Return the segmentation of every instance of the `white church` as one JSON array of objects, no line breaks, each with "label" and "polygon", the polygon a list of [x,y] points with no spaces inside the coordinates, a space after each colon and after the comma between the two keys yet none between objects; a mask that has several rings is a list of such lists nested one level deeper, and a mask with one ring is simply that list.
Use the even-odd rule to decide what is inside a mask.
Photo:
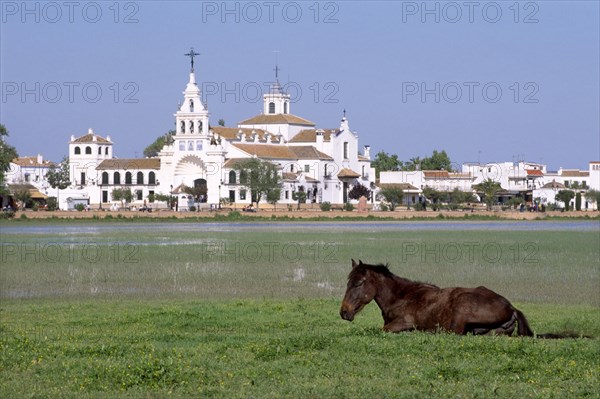
[{"label": "white church", "polygon": [[60,195],[60,209],[71,208],[73,203],[87,203],[93,208],[107,208],[115,204],[111,194],[115,188],[130,188],[133,194],[132,206],[155,206],[148,201],[156,194],[170,195],[177,199],[178,208],[184,210],[195,204],[191,196],[183,192],[184,187],[206,187],[206,195],[200,200],[206,208],[217,206],[224,201],[235,204],[250,204],[253,200],[247,187],[240,183],[240,171],[234,167],[241,160],[255,157],[276,164],[282,180],[280,204],[295,204],[294,191],[305,191],[308,202],[340,204],[349,202],[348,193],[354,185],[360,184],[370,189],[375,186],[375,172],[371,165],[368,145],[359,154],[358,135],[351,131],[345,113],[338,128],[321,129],[309,120],[292,114],[290,95],[285,93],[277,79],[263,99],[263,113],[237,123],[237,127],[211,126],[209,109],[202,101],[201,91],[196,81],[192,58],[192,66],[181,104],[175,114],[176,132],[155,158],[121,159],[113,157],[113,138],[96,134],[91,128],[85,135],[78,137],[72,136],[68,146],[72,187]]}]

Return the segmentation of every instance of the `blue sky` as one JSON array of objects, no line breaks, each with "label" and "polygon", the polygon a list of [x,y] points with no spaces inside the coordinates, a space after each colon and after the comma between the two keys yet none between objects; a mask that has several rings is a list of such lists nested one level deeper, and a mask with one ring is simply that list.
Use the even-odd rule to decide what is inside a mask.
[{"label": "blue sky", "polygon": [[587,161],[600,160],[600,58],[599,3],[595,1],[489,2],[364,2],[360,1],[326,2],[160,2],[40,2],[2,1],[0,40],[1,121],[10,131],[9,141],[23,155],[43,154],[47,159],[60,160],[67,153],[70,136],[84,135],[91,126],[97,134],[110,135],[115,144],[115,156],[139,157],[146,146],[174,126],[174,114],[188,78],[189,60],[183,55],[192,47],[202,54],[195,59],[197,80],[203,86],[214,126],[221,117],[230,126],[260,112],[262,104],[256,89],[273,80],[276,56],[281,69],[280,77],[295,99],[291,112],[326,128],[338,127],[344,109],[362,144],[371,144],[373,154],[381,150],[400,155],[400,159],[430,155],[434,149],[447,151],[454,163],[525,160],[546,163],[551,171],[563,167],[587,168]]}]

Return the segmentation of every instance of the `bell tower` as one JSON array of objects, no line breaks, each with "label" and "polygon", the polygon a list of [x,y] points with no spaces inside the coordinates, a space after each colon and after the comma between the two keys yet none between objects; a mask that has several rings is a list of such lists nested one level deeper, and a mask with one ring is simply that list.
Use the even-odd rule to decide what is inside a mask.
[{"label": "bell tower", "polygon": [[174,137],[175,140],[182,139],[186,140],[191,139],[208,138],[209,134],[209,114],[207,109],[201,98],[201,92],[196,82],[194,67],[194,57],[198,55],[193,48],[185,55],[190,57],[191,63],[191,70],[189,76],[189,81],[183,93],[184,97],[183,102],[179,107],[178,111],[174,115],[176,119],[176,133]]},{"label": "bell tower", "polygon": [[284,92],[282,87],[278,79],[278,73],[280,69],[276,64],[275,69],[275,82],[271,86],[268,93],[263,95],[264,107],[263,113],[266,115],[281,114],[290,114],[290,95]]}]

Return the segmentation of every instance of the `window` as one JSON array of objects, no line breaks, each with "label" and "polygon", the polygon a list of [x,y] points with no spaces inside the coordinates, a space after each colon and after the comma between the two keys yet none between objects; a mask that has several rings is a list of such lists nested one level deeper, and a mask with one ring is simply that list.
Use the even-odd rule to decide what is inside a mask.
[{"label": "window", "polygon": [[294,164],[291,164],[290,167],[290,172],[293,173],[294,171]]},{"label": "window", "polygon": [[194,122],[192,121],[190,121],[189,126],[190,133],[194,133]]},{"label": "window", "polygon": [[102,155],[102,147],[98,147],[98,155]]},{"label": "window", "polygon": [[362,177],[363,177],[367,176],[365,174],[365,165],[363,165],[362,168]]},{"label": "window", "polygon": [[248,179],[247,171],[243,170],[240,172],[240,184],[246,184]]},{"label": "window", "polygon": [[229,172],[229,184],[236,184],[236,172],[232,170],[232,171]]},{"label": "window", "polygon": [[327,176],[328,174],[328,166],[326,163],[324,166],[324,176]]},{"label": "window", "polygon": [[149,184],[151,185],[155,185],[156,183],[156,177],[155,172],[150,172],[149,175]]},{"label": "window", "polygon": [[143,199],[143,191],[141,190],[136,190],[136,199],[139,201]]},{"label": "window", "polygon": [[106,147],[105,150],[105,155],[109,155],[109,147]]},{"label": "window", "polygon": [[136,180],[138,185],[144,184],[144,177],[143,172],[138,172],[136,178]]},{"label": "window", "polygon": [[108,201],[108,191],[104,190],[102,192],[102,203],[107,203]]},{"label": "window", "polygon": [[202,151],[203,149],[203,144],[202,140],[197,140],[196,143],[196,151]]},{"label": "window", "polygon": [[289,199],[289,190],[286,190],[285,193],[285,199]]},{"label": "window", "polygon": [[185,151],[185,146],[186,144],[184,140],[180,140],[179,143],[179,151]]},{"label": "window", "polygon": [[274,102],[270,102],[269,105],[269,114],[274,114],[275,112],[275,104]]},{"label": "window", "polygon": [[85,185],[86,183],[86,176],[85,172],[81,172],[80,177],[81,181],[80,183],[81,185]]},{"label": "window", "polygon": [[186,122],[182,121],[180,123],[180,133],[185,133],[185,123]]},{"label": "window", "polygon": [[284,114],[287,114],[288,112],[288,104],[286,101],[284,104]]},{"label": "window", "polygon": [[240,194],[239,196],[240,200],[246,200],[246,190],[240,190]]},{"label": "window", "polygon": [[120,173],[118,172],[114,172],[113,177],[113,184],[118,185],[120,184]]},{"label": "window", "polygon": [[310,165],[305,165],[304,168],[304,172],[306,173],[310,172]]},{"label": "window", "polygon": [[75,155],[79,155],[81,154],[81,150],[80,147],[76,146],[74,149],[74,153]]},{"label": "window", "polygon": [[105,185],[109,184],[109,176],[107,172],[103,172],[102,175],[102,184],[106,184]]},{"label": "window", "polygon": [[194,112],[194,104],[193,100],[190,100],[190,112]]},{"label": "window", "polygon": [[85,154],[90,155],[92,154],[92,150],[91,147],[87,146],[85,149]]},{"label": "window", "polygon": [[25,182],[29,182],[30,180],[30,175],[29,173],[25,173],[24,178],[25,178]]},{"label": "window", "polygon": [[189,142],[188,140],[188,151],[193,151],[194,149],[194,142],[190,140]]},{"label": "window", "polygon": [[126,172],[125,179],[125,184],[129,185],[132,184],[132,176],[131,172]]},{"label": "window", "polygon": [[343,145],[343,158],[345,159],[349,159],[349,144],[348,142],[344,142]]}]

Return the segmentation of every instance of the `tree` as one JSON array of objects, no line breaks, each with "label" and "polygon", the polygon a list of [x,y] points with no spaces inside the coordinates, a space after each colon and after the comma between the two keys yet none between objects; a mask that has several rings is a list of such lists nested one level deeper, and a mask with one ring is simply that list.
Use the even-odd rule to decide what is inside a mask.
[{"label": "tree", "polygon": [[474,187],[478,192],[483,193],[484,197],[484,201],[486,204],[488,211],[491,211],[494,200],[496,193],[502,189],[501,184],[489,178],[480,183],[474,186]]},{"label": "tree", "polygon": [[279,200],[281,197],[281,189],[282,188],[278,187],[268,191],[266,197],[267,201],[274,206],[274,209],[276,209],[276,205]]},{"label": "tree", "polygon": [[575,193],[573,191],[569,190],[559,190],[555,197],[556,201],[557,200],[564,203],[564,207],[565,211],[569,211],[569,205],[571,200],[575,197]]},{"label": "tree", "polygon": [[422,161],[421,161],[420,157],[414,157],[409,160],[409,162],[404,164],[402,168],[403,171],[414,171],[421,170],[421,165]]},{"label": "tree", "polygon": [[427,186],[423,190],[423,194],[431,203],[436,205],[435,209],[439,203],[444,202],[447,198],[447,193],[443,192]]},{"label": "tree", "polygon": [[219,119],[218,121],[218,125],[224,127],[225,125],[225,120],[223,119]]},{"label": "tree", "polygon": [[597,206],[597,210],[598,208],[600,211],[600,190],[590,189],[584,195],[587,200],[591,202],[595,202]]},{"label": "tree", "polygon": [[176,132],[173,130],[171,130],[165,134],[160,136],[151,144],[145,148],[143,152],[144,156],[149,158],[156,157],[161,150],[162,152],[163,146],[172,144],[173,139],[172,137]]},{"label": "tree", "polygon": [[443,170],[450,171],[452,170],[451,163],[450,159],[444,149],[440,152],[434,150],[431,156],[424,158],[421,162],[421,170]]},{"label": "tree", "polygon": [[182,189],[183,192],[192,196],[193,197],[195,202],[201,202],[201,197],[207,195],[207,186],[205,185],[198,185],[194,187],[184,186]]},{"label": "tree", "polygon": [[581,209],[582,196],[580,192],[577,192],[575,198],[575,207],[576,211],[580,211]]},{"label": "tree", "polygon": [[297,209],[300,210],[300,204],[302,203],[306,203],[306,201],[307,195],[305,191],[301,190],[299,191],[297,191],[293,192],[292,197],[293,199],[297,201]]},{"label": "tree", "polygon": [[277,166],[269,162],[256,158],[249,158],[239,162],[233,167],[240,172],[240,183],[250,189],[252,201],[257,203],[257,207],[262,197],[267,195],[270,191],[281,188],[281,178],[278,173]]},{"label": "tree", "polygon": [[124,206],[124,203],[129,203],[133,200],[133,196],[132,192],[130,188],[116,188],[112,190],[111,196],[114,201],[121,201],[121,206]]},{"label": "tree", "polygon": [[9,133],[5,126],[2,124],[0,124],[0,193],[7,193],[5,182],[5,173],[9,171],[11,161],[18,157],[18,153],[14,147],[5,142],[4,137],[8,137]]},{"label": "tree", "polygon": [[371,195],[371,191],[366,187],[359,183],[355,185],[354,185],[352,189],[348,192],[348,198],[356,200],[361,199],[359,198],[363,196],[368,199]]},{"label": "tree", "polygon": [[389,184],[380,189],[378,196],[381,199],[385,200],[389,205],[391,211],[394,211],[397,205],[401,204],[404,194],[404,193],[400,186]]},{"label": "tree", "polygon": [[24,187],[20,187],[22,188],[17,189],[13,194],[14,199],[19,203],[21,204],[21,209],[25,209],[27,205],[31,200],[31,196],[28,188]]},{"label": "tree", "polygon": [[57,202],[59,205],[59,191],[67,188],[71,185],[70,178],[69,164],[69,160],[66,155],[58,166],[54,165],[50,167],[46,175],[46,178],[51,187],[57,189]]},{"label": "tree", "polygon": [[452,204],[460,204],[473,202],[475,199],[472,192],[467,192],[463,191],[456,187],[453,191],[448,194],[449,198],[449,202]]},{"label": "tree", "polygon": [[375,168],[376,172],[376,176],[378,179],[380,175],[380,171],[396,171],[400,170],[402,163],[395,154],[389,156],[385,151],[381,151],[375,155],[375,159],[371,162],[371,166]]}]

